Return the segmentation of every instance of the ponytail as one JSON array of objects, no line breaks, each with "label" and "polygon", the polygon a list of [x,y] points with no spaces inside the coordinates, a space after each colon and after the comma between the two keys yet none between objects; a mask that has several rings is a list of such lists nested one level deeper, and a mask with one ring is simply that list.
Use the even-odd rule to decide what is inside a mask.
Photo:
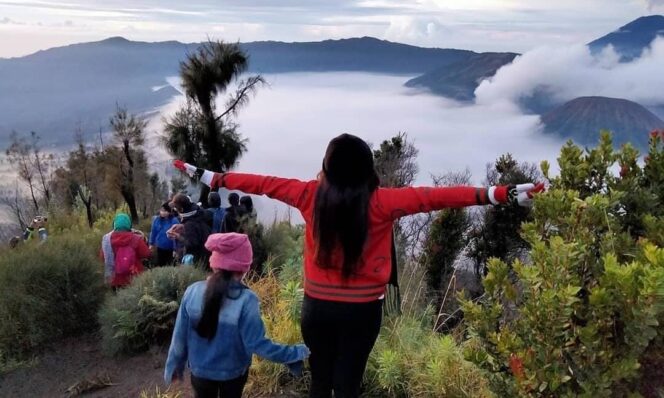
[{"label": "ponytail", "polygon": [[208,280],[204,297],[204,304],[201,318],[195,329],[200,336],[209,340],[212,340],[216,334],[218,326],[219,315],[223,301],[227,295],[232,277],[234,272],[226,270],[222,270],[219,272],[213,273]]}]

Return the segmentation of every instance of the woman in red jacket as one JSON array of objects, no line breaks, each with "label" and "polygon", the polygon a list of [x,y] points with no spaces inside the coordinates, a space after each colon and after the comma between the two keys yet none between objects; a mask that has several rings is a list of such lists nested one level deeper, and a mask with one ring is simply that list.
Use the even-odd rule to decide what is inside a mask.
[{"label": "woman in red jacket", "polygon": [[368,357],[377,338],[382,320],[382,303],[391,271],[391,238],[393,223],[401,217],[412,214],[450,208],[513,202],[525,205],[532,199],[532,193],[542,190],[542,185],[526,184],[512,187],[502,186],[486,188],[462,187],[380,188],[378,176],[374,169],[373,154],[369,146],[358,137],[344,134],[330,141],[318,179],[306,182],[293,179],[234,173],[216,173],[179,161],[174,162],[175,167],[199,178],[213,189],[223,187],[252,194],[264,194],[299,209],[306,223],[304,257],[304,299],[301,324],[304,341],[311,351],[309,361],[312,374],[310,397],[330,397],[333,390],[336,397],[357,397]]}]

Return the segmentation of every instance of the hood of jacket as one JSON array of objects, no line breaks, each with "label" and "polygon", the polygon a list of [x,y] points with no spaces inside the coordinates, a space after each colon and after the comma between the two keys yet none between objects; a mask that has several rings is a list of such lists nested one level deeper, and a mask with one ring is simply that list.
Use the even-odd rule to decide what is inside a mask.
[{"label": "hood of jacket", "polygon": [[132,232],[126,231],[117,231],[112,233],[111,238],[111,243],[113,247],[121,247],[133,245],[136,241],[136,239],[141,239],[139,236]]}]

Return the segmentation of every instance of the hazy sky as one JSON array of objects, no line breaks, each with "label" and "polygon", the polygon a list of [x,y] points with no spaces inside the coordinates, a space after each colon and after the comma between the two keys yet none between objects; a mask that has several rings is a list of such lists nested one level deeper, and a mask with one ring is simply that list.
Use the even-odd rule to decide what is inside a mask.
[{"label": "hazy sky", "polygon": [[471,0],[162,0],[0,0],[0,57],[20,56],[45,48],[78,42],[97,40],[112,36],[122,36],[135,40],[158,41],[164,40],[201,41],[207,37],[243,41],[263,40],[310,41],[332,38],[368,36],[425,46],[466,48],[476,50],[509,50],[522,52],[539,45],[560,45],[589,41],[643,15],[664,12],[664,0]]}]

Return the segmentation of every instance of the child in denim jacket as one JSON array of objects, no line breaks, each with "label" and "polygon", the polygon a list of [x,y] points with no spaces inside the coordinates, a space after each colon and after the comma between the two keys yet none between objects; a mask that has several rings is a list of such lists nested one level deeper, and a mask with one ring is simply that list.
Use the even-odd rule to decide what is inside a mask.
[{"label": "child in denim jacket", "polygon": [[240,282],[252,263],[252,248],[247,236],[243,234],[211,234],[204,245],[212,254],[209,260],[213,273],[206,281],[196,282],[187,288],[181,303],[168,356],[164,377],[167,384],[174,380],[181,380],[186,362],[191,371],[191,381],[196,397],[241,397],[254,353],[271,361],[287,364],[293,373],[302,370],[302,361],[309,356],[309,349],[302,344],[290,346],[277,344],[266,338],[259,307],[259,299],[250,289]]}]

